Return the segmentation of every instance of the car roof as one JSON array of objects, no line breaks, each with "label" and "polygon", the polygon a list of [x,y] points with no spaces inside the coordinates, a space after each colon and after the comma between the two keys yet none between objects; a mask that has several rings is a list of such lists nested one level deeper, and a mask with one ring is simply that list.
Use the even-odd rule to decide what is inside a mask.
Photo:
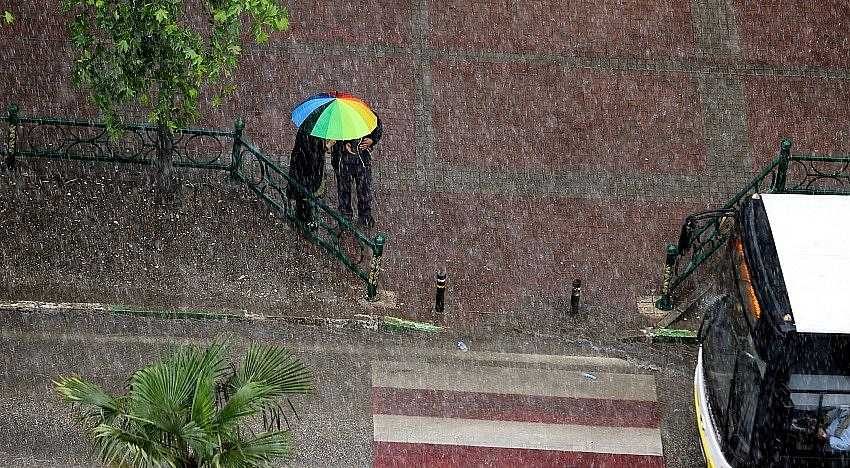
[{"label": "car roof", "polygon": [[796,331],[803,333],[850,333],[850,195],[839,195],[761,194],[786,287]]}]

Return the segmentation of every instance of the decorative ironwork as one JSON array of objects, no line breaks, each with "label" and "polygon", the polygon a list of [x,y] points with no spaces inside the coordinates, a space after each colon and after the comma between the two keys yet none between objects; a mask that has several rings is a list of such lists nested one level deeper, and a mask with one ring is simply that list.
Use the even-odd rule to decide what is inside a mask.
[{"label": "decorative ironwork", "polygon": [[728,239],[738,213],[744,200],[755,193],[794,193],[818,195],[839,194],[850,194],[850,156],[839,156],[791,155],[791,140],[785,139],[781,141],[779,154],[745,187],[734,196],[720,209],[691,215],[686,218],[681,232],[676,259],[671,269],[673,274],[666,275],[662,282],[661,297],[655,304],[659,309],[668,310],[673,307],[673,293],[693,272],[723,246]]},{"label": "decorative ironwork", "polygon": [[826,193],[850,193],[850,157],[825,157],[802,155],[795,155],[790,158],[788,168],[785,193],[794,193],[819,194]]},{"label": "decorative ironwork", "polygon": [[[26,157],[140,164],[151,165],[155,159],[159,135],[156,127],[147,125],[129,125],[121,128],[117,135],[109,135],[105,124],[70,120],[29,118],[19,118],[19,135],[17,157]],[[233,132],[198,129],[182,129],[176,131],[172,138],[173,164],[177,167],[229,170],[231,165],[231,148],[233,144]]]},{"label": "decorative ironwork", "polygon": [[[258,197],[265,201],[270,209],[279,216],[286,219],[308,239],[323,248],[364,282],[367,288],[367,300],[374,300],[377,294],[378,276],[386,236],[381,233],[370,239],[360,231],[345,217],[330,207],[321,199],[310,193],[250,142],[240,138],[239,142],[241,149],[238,157],[240,164],[233,176],[245,183]],[[287,188],[290,184],[303,194],[312,214],[311,219],[307,221],[299,220],[295,215],[294,201],[287,196]],[[364,264],[366,253],[371,253],[371,262]]]},{"label": "decorative ironwork", "polygon": [[[323,248],[365,283],[367,300],[376,300],[380,262],[386,238],[382,233],[370,238],[360,231],[345,217],[312,194],[307,194],[306,201],[310,206],[313,216],[310,222],[302,222],[295,217],[293,203],[286,194],[288,185],[305,192],[304,188],[243,136],[244,124],[237,120],[232,131],[201,129],[180,129],[172,136],[173,166],[178,167],[228,171],[232,177],[244,183],[277,215],[286,219],[310,241]],[[105,125],[101,123],[45,118],[19,118],[16,107],[12,106],[6,119],[9,129],[6,141],[6,166],[14,170],[15,157],[40,158],[152,165],[156,159],[159,134],[155,125],[130,125],[122,127],[117,135],[110,135]]]}]

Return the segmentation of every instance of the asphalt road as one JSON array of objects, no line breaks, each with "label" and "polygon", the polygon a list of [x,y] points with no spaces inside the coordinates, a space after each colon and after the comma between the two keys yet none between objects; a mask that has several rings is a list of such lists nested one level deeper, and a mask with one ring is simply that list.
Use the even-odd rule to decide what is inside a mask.
[{"label": "asphalt road", "polygon": [[[271,342],[295,349],[315,372],[317,393],[294,401],[299,417],[290,414],[297,450],[291,466],[355,467],[372,465],[375,445],[395,416],[373,417],[377,363],[416,367],[420,369],[442,369],[456,377],[446,384],[475,391],[482,367],[514,376],[518,386],[529,387],[530,380],[544,387],[561,385],[565,375],[605,375],[613,364],[621,380],[632,374],[654,381],[660,420],[658,426],[666,467],[697,467],[701,461],[693,418],[691,384],[695,350],[691,346],[592,342],[578,338],[492,332],[461,336],[451,334],[414,336],[359,330],[344,330],[297,326],[276,322],[225,322],[186,320],[158,320],[138,317],[89,315],[77,313],[32,314],[0,311],[0,354],[2,362],[0,417],[0,467],[97,466],[70,410],[52,393],[51,382],[59,375],[78,374],[111,389],[119,389],[132,371],[182,342],[207,342],[216,338],[229,338],[237,349],[251,341]],[[463,340],[470,350],[458,351],[456,341]],[[394,386],[411,387],[407,383],[415,372]],[[463,428],[446,426],[442,431],[449,432]]]}]

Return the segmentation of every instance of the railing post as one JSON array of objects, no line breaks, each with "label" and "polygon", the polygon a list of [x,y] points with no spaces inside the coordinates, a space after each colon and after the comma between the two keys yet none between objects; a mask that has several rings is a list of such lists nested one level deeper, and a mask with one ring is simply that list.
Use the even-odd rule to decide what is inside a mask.
[{"label": "railing post", "polygon": [[231,157],[230,174],[233,179],[238,179],[239,170],[241,165],[241,154],[242,136],[245,124],[241,118],[236,120],[234,124],[233,143]]},{"label": "railing post", "polygon": [[661,296],[655,303],[656,308],[663,310],[672,310],[673,306],[673,303],[671,295],[671,287],[673,279],[673,275],[676,261],[678,256],[678,247],[674,244],[668,244],[666,251],[666,260],[662,278]]},{"label": "railing post", "polygon": [[374,242],[373,253],[370,269],[368,276],[367,293],[367,301],[375,301],[377,296],[377,283],[381,258],[385,244],[386,238],[383,234],[379,234],[374,237],[373,242]]},{"label": "railing post", "polygon": [[17,140],[17,129],[19,124],[18,105],[12,104],[9,108],[7,117],[8,129],[6,144],[6,155],[4,163],[5,167],[10,170],[14,170],[16,166]]},{"label": "railing post", "polygon": [[793,142],[787,137],[780,142],[780,159],[777,167],[777,171],[771,191],[781,193],[785,191],[787,175],[790,157],[790,150]]}]

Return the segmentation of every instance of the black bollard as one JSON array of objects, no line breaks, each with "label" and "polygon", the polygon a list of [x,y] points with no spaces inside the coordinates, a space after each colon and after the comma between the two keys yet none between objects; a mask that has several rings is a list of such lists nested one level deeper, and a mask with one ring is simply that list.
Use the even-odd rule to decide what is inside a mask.
[{"label": "black bollard", "polygon": [[444,308],[445,292],[447,280],[447,274],[445,269],[440,269],[435,272],[436,291],[435,304],[435,322],[442,323],[444,318]]},{"label": "black bollard", "polygon": [[661,297],[656,301],[655,306],[658,310],[668,311],[673,309],[673,303],[671,295],[671,287],[675,271],[675,267],[679,252],[678,247],[674,244],[668,244],[666,251],[666,260],[662,276]]},{"label": "black bollard", "polygon": [[575,279],[572,284],[571,302],[571,306],[570,310],[573,315],[577,314],[580,305],[581,293],[581,279]]}]

